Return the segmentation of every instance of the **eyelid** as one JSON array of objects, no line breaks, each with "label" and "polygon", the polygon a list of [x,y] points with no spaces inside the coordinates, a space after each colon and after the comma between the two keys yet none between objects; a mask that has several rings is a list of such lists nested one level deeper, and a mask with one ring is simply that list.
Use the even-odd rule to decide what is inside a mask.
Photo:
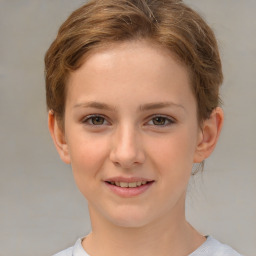
[{"label": "eyelid", "polygon": [[[107,120],[106,116],[105,116],[101,114],[92,114],[88,115],[83,118],[82,119],[81,121],[82,123],[88,125],[97,127],[96,126],[110,125],[109,124],[111,123]],[[88,123],[88,120],[92,119],[94,117],[99,117],[104,119],[104,122],[107,122],[107,124],[103,123],[102,125],[96,125]]]},{"label": "eyelid", "polygon": [[150,117],[146,123],[147,124],[154,119],[154,118],[159,117],[166,119],[168,122],[167,124],[161,125],[157,125],[151,124],[152,126],[165,127],[169,125],[171,125],[175,123],[176,123],[176,119],[172,117],[165,115],[159,114],[155,114],[151,116]]},{"label": "eyelid", "polygon": [[[82,117],[81,123],[92,126],[98,126],[109,125],[111,124],[107,117],[105,115],[101,114],[92,114],[88,115],[83,118]],[[176,119],[173,117],[167,115],[159,114],[154,114],[147,118],[147,121],[145,123],[147,126],[154,118],[158,117],[163,118],[167,121],[167,124],[161,125],[150,124],[151,126],[155,126],[164,127],[176,123]],[[104,119],[104,120],[103,124],[99,124],[99,125],[92,124],[88,122],[91,119],[95,117],[99,117]]]}]

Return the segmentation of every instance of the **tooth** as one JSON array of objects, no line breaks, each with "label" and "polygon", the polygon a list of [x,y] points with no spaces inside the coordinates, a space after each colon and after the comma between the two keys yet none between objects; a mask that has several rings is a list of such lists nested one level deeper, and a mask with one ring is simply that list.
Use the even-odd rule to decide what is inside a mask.
[{"label": "tooth", "polygon": [[116,183],[112,181],[110,183],[113,185]]},{"label": "tooth", "polygon": [[137,187],[138,186],[141,186],[142,182],[140,181],[136,182]]},{"label": "tooth", "polygon": [[144,185],[148,182],[145,181],[142,181],[141,184]]},{"label": "tooth", "polygon": [[128,183],[126,182],[120,182],[120,186],[123,187],[128,187]]},{"label": "tooth", "polygon": [[116,181],[115,184],[116,186],[120,186],[120,182]]},{"label": "tooth", "polygon": [[136,182],[132,182],[134,183],[129,183],[129,187],[132,188],[136,187]]}]

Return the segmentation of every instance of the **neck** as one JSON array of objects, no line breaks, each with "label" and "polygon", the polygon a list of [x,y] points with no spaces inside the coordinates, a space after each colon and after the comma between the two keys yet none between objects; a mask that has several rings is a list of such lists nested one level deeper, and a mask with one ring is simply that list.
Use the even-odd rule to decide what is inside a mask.
[{"label": "neck", "polygon": [[172,255],[174,256],[179,255],[187,255],[191,253],[205,241],[205,238],[196,231],[185,219],[185,214],[179,214],[183,211],[172,212],[169,216],[164,216],[157,221],[151,223],[144,226],[135,228],[118,226],[108,221],[107,221],[91,209],[90,210],[92,226],[92,232],[84,239],[82,244],[85,249],[90,255],[105,256],[112,255],[110,256],[120,255],[125,256],[132,255],[134,256],[147,254],[147,256],[159,255],[163,256]]}]

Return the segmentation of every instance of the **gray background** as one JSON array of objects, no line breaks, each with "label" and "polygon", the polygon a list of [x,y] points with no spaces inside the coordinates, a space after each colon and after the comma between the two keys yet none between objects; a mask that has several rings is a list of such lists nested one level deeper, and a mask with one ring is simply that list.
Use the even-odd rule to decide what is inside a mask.
[{"label": "gray background", "polygon": [[[0,256],[8,255],[15,256],[50,255],[73,244],[77,238],[89,232],[90,228],[86,202],[77,190],[72,177],[71,169],[60,161],[47,130],[47,117],[44,92],[43,55],[56,34],[58,28],[70,12],[80,5],[83,1],[57,0],[0,0],[0,176]],[[186,2],[200,12],[214,29],[219,40],[224,69],[225,79],[222,89],[226,117],[223,132],[215,152],[207,161],[205,171],[191,180],[187,203],[187,216],[191,223],[203,233],[212,235],[248,256],[255,256],[256,246],[256,181],[256,84],[255,80],[256,66],[256,0],[187,0]]]}]

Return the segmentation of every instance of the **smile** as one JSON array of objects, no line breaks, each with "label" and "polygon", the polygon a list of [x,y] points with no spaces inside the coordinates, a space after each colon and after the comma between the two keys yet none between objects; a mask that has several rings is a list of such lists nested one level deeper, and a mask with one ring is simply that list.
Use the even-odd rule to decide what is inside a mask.
[{"label": "smile", "polygon": [[108,181],[106,182],[112,185],[114,185],[118,187],[127,188],[134,188],[142,186],[148,184],[146,183],[150,183],[148,181],[144,181],[130,182],[126,182],[112,181]]},{"label": "smile", "polygon": [[143,178],[133,177],[128,178],[126,177],[114,177],[107,179],[103,182],[107,185],[107,188],[115,194],[121,197],[125,197],[126,198],[138,196],[145,193],[146,191],[150,189],[155,182],[155,180],[151,180]]}]

